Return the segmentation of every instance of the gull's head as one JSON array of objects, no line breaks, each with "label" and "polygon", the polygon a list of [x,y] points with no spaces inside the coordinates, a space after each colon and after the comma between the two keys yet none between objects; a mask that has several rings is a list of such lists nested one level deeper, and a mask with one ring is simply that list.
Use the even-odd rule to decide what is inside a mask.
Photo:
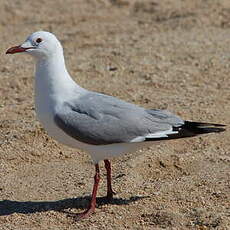
[{"label": "gull's head", "polygon": [[28,37],[25,41],[25,42],[20,45],[9,48],[6,52],[6,54],[25,53],[27,53],[39,59],[42,58],[47,58],[54,55],[59,54],[63,52],[62,47],[55,35],[49,32],[43,31],[37,31],[39,32],[35,32]]}]

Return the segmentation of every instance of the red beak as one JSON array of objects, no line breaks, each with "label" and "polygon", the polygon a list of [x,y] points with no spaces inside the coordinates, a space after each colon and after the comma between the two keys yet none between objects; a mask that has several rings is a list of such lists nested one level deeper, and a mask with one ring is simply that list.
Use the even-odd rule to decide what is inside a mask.
[{"label": "red beak", "polygon": [[12,54],[17,53],[24,52],[28,49],[31,49],[35,47],[28,47],[26,48],[22,47],[19,45],[20,46],[16,46],[9,48],[6,52],[6,54]]}]

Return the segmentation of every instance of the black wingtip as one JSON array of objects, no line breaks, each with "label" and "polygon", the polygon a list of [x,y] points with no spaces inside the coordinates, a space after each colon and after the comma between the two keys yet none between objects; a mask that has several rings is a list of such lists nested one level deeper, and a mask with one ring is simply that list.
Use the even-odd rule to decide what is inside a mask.
[{"label": "black wingtip", "polygon": [[180,126],[176,127],[173,127],[173,131],[177,131],[176,133],[172,134],[168,134],[167,137],[157,138],[146,138],[145,142],[146,141],[154,141],[165,140],[176,139],[192,137],[204,134],[211,133],[219,133],[224,131],[227,129],[223,128],[227,125],[212,123],[197,122],[189,121],[184,121],[184,124]]},{"label": "black wingtip", "polygon": [[227,129],[223,128],[223,127],[227,126],[223,124],[211,123],[197,122],[189,121],[185,121],[184,125],[181,127],[183,128],[194,133],[195,134],[211,133],[214,132],[222,132],[226,130]]},{"label": "black wingtip", "polygon": [[200,122],[186,121],[185,120],[185,124],[189,124],[194,126],[201,127],[207,126],[208,128],[208,126],[221,127],[226,127],[226,125],[222,124],[212,123]]}]

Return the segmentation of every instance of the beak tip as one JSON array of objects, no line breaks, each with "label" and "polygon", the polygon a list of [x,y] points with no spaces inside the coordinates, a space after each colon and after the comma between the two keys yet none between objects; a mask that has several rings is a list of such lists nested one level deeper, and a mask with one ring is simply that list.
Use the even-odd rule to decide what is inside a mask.
[{"label": "beak tip", "polygon": [[24,52],[29,48],[24,48],[19,45],[20,46],[16,46],[9,48],[6,52],[6,54],[13,54],[23,52]]},{"label": "beak tip", "polygon": [[14,52],[14,50],[15,52],[18,47],[12,47],[8,49],[7,50],[5,54],[13,54]]}]

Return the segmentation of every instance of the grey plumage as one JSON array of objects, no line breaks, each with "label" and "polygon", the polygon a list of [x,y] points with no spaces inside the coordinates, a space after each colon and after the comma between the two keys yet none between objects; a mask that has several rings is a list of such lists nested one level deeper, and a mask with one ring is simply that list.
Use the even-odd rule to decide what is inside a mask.
[{"label": "grey plumage", "polygon": [[102,94],[92,92],[88,92],[76,100],[69,101],[64,103],[61,111],[57,111],[54,118],[56,124],[65,132],[72,137],[82,142],[90,144],[99,145],[129,142],[138,137],[144,137],[139,140],[144,141],[146,136],[159,132],[169,131],[173,127],[177,127],[184,124],[183,120],[167,111],[161,110],[148,110],[130,103],[121,100],[113,97]]}]

